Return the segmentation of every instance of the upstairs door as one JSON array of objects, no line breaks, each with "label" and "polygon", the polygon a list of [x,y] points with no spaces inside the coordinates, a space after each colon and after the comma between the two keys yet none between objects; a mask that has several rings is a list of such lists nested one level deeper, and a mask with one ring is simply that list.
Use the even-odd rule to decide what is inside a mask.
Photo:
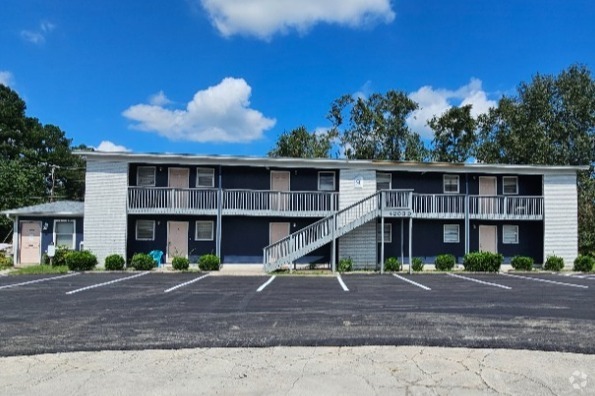
[{"label": "upstairs door", "polygon": [[189,237],[188,230],[188,222],[169,221],[167,224],[168,228],[167,253],[167,262],[171,264],[173,257],[177,256],[182,257],[188,257],[188,241]]},{"label": "upstairs door", "polygon": [[41,222],[37,221],[20,221],[20,237],[19,244],[20,248],[19,253],[19,264],[40,264],[41,244]]},{"label": "upstairs door", "polygon": [[290,172],[286,171],[271,171],[270,178],[271,191],[272,191],[270,199],[270,209],[278,211],[289,210],[290,197],[288,193],[286,193],[290,191]]},{"label": "upstairs door", "polygon": [[496,177],[479,177],[479,195],[484,197],[479,197],[479,214],[495,214],[497,207],[497,198],[494,197],[497,195],[497,181]]},{"label": "upstairs door", "polygon": [[170,207],[175,208],[184,209],[188,208],[189,200],[189,168],[169,168],[168,177],[168,183],[170,198]]}]

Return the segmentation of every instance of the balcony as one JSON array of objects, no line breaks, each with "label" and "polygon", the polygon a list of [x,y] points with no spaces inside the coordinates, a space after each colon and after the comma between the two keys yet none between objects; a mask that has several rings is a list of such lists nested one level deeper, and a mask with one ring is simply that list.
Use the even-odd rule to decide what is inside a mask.
[{"label": "balcony", "polygon": [[[222,215],[280,216],[299,217],[324,217],[338,210],[338,192],[307,192],[291,191],[287,192],[255,190],[222,190],[221,194],[222,202]],[[201,215],[216,215],[218,210],[219,194],[218,189],[184,189],[149,187],[128,187],[128,214],[178,214]]]}]

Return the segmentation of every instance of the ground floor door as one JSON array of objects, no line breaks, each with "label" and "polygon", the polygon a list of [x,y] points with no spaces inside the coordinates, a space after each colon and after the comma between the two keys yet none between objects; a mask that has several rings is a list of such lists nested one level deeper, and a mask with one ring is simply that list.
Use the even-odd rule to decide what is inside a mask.
[{"label": "ground floor door", "polygon": [[41,248],[41,222],[37,221],[20,221],[19,258],[19,263],[24,264],[40,264]]},{"label": "ground floor door", "polygon": [[173,257],[177,256],[184,257],[188,257],[188,240],[189,236],[188,229],[188,222],[169,221],[167,224],[168,228],[167,239],[167,262],[171,264]]},{"label": "ground floor door", "polygon": [[497,226],[491,226],[479,225],[479,250],[486,252],[497,253]]},{"label": "ground floor door", "polygon": [[[269,225],[269,244],[272,244],[284,238],[290,234],[290,223],[280,222],[271,222]],[[271,253],[270,259],[275,260],[279,257],[283,255],[281,248]]]}]

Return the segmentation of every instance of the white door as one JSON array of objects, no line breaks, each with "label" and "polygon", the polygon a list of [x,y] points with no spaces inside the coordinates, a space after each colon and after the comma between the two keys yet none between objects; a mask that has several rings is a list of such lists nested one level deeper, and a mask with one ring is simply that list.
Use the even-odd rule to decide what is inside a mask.
[{"label": "white door", "polygon": [[167,224],[168,226],[167,255],[167,262],[170,264],[174,256],[188,257],[188,226],[189,228],[188,222],[169,221]]},{"label": "white door", "polygon": [[479,250],[486,252],[497,253],[497,226],[491,226],[479,225]]},{"label": "white door", "polygon": [[170,207],[175,208],[188,208],[189,198],[189,168],[169,168],[168,175],[168,187],[171,188],[170,193]]},{"label": "white door", "polygon": [[[269,244],[272,244],[284,238],[289,235],[290,231],[290,223],[280,222],[271,222],[269,226]],[[269,257],[273,261],[282,256],[283,252],[280,246],[277,251],[272,251]]]},{"label": "white door", "polygon": [[271,210],[289,210],[289,194],[286,193],[290,190],[290,172],[286,171],[271,171],[270,183],[271,185],[271,201]]},{"label": "white door", "polygon": [[496,177],[481,177],[480,175],[479,180],[479,214],[496,214],[497,204],[497,198],[494,197],[497,195],[497,181]]},{"label": "white door", "polygon": [[20,224],[19,257],[19,264],[40,264],[41,242],[41,222],[37,221],[21,221]]}]

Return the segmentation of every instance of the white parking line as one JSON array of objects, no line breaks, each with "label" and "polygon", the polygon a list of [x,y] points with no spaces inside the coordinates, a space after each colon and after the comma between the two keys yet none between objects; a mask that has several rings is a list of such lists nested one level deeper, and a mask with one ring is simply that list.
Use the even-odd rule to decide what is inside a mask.
[{"label": "white parking line", "polygon": [[393,274],[395,277],[404,281],[428,291],[432,289],[428,287],[401,276],[397,274]]},{"label": "white parking line", "polygon": [[37,283],[63,278],[79,275],[79,273],[72,273],[74,274],[70,274],[52,277],[40,279],[24,282],[19,283],[0,286],[0,289],[6,289],[19,286]]},{"label": "white parking line", "polygon": [[588,289],[589,287],[585,285],[581,285],[569,283],[555,281],[544,279],[530,277],[517,275],[502,273],[501,275],[517,278],[530,280],[540,282],[562,285],[579,288]]},{"label": "white parking line", "polygon": [[468,277],[455,274],[447,273],[447,275],[454,277],[471,281],[482,284],[501,288],[509,290],[513,288],[504,285],[488,282],[483,281],[476,279]]},{"label": "white parking line", "polygon": [[126,280],[140,277],[149,274],[149,272],[144,272],[139,274],[131,276],[110,281],[85,287],[78,289],[72,291],[66,292],[66,295],[69,295],[95,288],[104,286],[119,282]]},{"label": "white parking line", "polygon": [[168,293],[177,289],[188,285],[196,282],[209,276],[209,274],[207,274],[202,276],[201,276],[192,280],[177,285],[168,289],[164,290],[164,293]]},{"label": "white parking line", "polygon": [[265,288],[276,278],[276,275],[272,275],[270,279],[260,286],[257,290],[257,292],[261,292]]},{"label": "white parking line", "polygon": [[339,282],[344,291],[348,292],[349,290],[343,281],[340,275],[341,274],[337,274],[337,279]]}]

